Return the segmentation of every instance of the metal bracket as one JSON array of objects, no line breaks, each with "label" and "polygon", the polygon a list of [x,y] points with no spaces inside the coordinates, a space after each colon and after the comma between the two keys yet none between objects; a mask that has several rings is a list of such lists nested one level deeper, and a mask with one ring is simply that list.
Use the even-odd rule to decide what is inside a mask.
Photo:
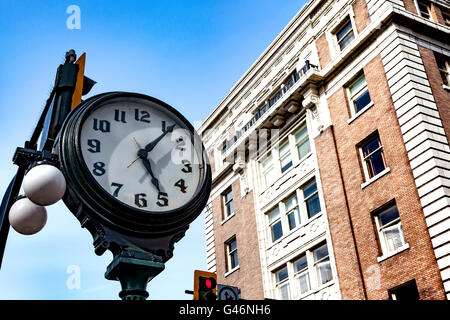
[{"label": "metal bracket", "polygon": [[33,162],[41,161],[45,161],[50,162],[53,164],[58,164],[59,158],[57,154],[54,154],[47,150],[39,151],[33,149],[18,147],[17,148],[13,157],[13,163],[19,166],[27,167]]}]

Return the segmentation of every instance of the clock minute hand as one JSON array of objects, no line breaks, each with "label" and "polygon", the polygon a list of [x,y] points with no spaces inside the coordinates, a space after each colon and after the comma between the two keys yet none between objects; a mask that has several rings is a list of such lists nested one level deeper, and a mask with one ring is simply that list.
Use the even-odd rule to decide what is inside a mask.
[{"label": "clock minute hand", "polygon": [[168,133],[172,132],[176,124],[173,125],[166,128],[165,126],[165,122],[163,122],[163,127],[162,129],[163,133],[157,138],[156,139],[145,146],[145,151],[148,152],[152,151],[162,138]]},{"label": "clock minute hand", "polygon": [[[138,153],[139,157],[142,159],[144,166],[150,175],[152,184],[155,186],[158,191],[159,192],[160,192],[160,188],[158,179],[155,177],[152,171],[150,162],[149,161],[146,156],[145,154],[145,157],[143,152],[139,152]],[[143,149],[139,150],[141,151]]]}]

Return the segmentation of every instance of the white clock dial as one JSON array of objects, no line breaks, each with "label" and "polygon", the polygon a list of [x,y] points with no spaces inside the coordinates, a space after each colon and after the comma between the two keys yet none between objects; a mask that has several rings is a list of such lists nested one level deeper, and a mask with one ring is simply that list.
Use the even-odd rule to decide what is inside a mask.
[{"label": "white clock dial", "polygon": [[116,99],[93,110],[82,124],[80,139],[80,145],[83,158],[87,168],[92,176],[103,189],[116,199],[129,206],[141,210],[153,212],[164,212],[180,208],[191,200],[196,194],[201,186],[204,169],[201,144],[195,142],[194,136],[182,120],[167,109],[155,102],[138,100],[134,101]]}]

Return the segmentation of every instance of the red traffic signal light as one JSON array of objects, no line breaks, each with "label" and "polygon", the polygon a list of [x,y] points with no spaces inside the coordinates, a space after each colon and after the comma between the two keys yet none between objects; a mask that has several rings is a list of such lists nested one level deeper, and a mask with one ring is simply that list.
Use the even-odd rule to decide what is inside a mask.
[{"label": "red traffic signal light", "polygon": [[195,270],[194,275],[194,300],[213,301],[217,299],[216,293],[217,277],[215,273],[207,272],[205,271]]}]

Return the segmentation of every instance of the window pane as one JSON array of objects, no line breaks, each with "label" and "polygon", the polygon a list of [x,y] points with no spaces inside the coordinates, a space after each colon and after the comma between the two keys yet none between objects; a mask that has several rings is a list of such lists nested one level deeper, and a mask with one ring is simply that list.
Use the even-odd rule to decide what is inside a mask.
[{"label": "window pane", "polygon": [[225,200],[226,202],[232,199],[232,192],[231,190],[229,191],[225,194]]},{"label": "window pane", "polygon": [[368,165],[369,176],[372,177],[383,171],[385,169],[385,165],[384,161],[383,152],[384,151],[380,150],[370,156],[366,161]]},{"label": "window pane", "polygon": [[237,245],[236,244],[236,240],[234,240],[230,242],[229,245],[229,250],[230,252],[236,249]]},{"label": "window pane", "polygon": [[381,227],[398,218],[399,218],[399,213],[396,205],[393,205],[379,214],[380,223],[380,227]]},{"label": "window pane", "polygon": [[275,172],[274,167],[272,167],[265,171],[264,175],[266,184],[269,185],[275,180]]},{"label": "window pane", "polygon": [[298,202],[297,200],[297,196],[294,196],[292,197],[286,201],[285,206],[286,204],[286,211],[289,211],[296,206],[297,206]]},{"label": "window pane", "polygon": [[288,218],[289,228],[291,230],[295,228],[296,227],[295,214],[297,210],[295,210],[293,211],[288,214]]},{"label": "window pane", "polygon": [[324,284],[332,280],[331,263],[330,265],[329,259],[326,259],[326,260],[322,262],[317,265],[318,271],[319,281],[319,285]]},{"label": "window pane", "polygon": [[276,274],[276,279],[277,283],[278,283],[288,278],[288,272],[287,267],[283,267],[283,268],[277,271]]},{"label": "window pane", "polygon": [[351,31],[348,35],[344,37],[344,38],[340,43],[340,49],[343,50],[354,38],[353,32]]},{"label": "window pane", "polygon": [[302,295],[310,290],[310,283],[309,274],[307,271],[299,276],[300,292]]},{"label": "window pane", "polygon": [[304,255],[294,261],[294,271],[297,272],[301,271],[307,268],[307,262],[306,255]]},{"label": "window pane", "polygon": [[279,218],[280,212],[278,207],[277,207],[269,213],[269,222],[273,222],[278,216]]},{"label": "window pane", "polygon": [[238,258],[237,251],[234,251],[231,255],[231,267],[232,269],[238,266]]},{"label": "window pane", "polygon": [[271,165],[272,163],[272,156],[268,157],[263,163],[263,168],[265,169]]},{"label": "window pane", "polygon": [[280,146],[279,152],[280,156],[281,156],[289,152],[289,143],[285,143],[281,148]]},{"label": "window pane", "polygon": [[399,248],[403,246],[404,242],[403,235],[403,233],[401,229],[401,224],[400,222],[383,230],[385,237],[388,249],[389,252],[394,251]]},{"label": "window pane", "polygon": [[312,183],[307,186],[303,189],[304,196],[305,198],[309,197],[309,196],[317,191],[317,186],[315,181],[312,182]]},{"label": "window pane", "polygon": [[275,241],[280,238],[281,238],[283,234],[281,221],[279,221],[272,225],[272,240]]},{"label": "window pane", "polygon": [[368,143],[363,147],[363,150],[364,156],[368,156],[369,154],[373,152],[380,147],[381,147],[381,142],[379,137],[377,135],[377,137]]},{"label": "window pane", "polygon": [[226,211],[227,209],[226,213],[228,216],[232,214],[233,212],[234,214],[234,206],[233,201],[231,201],[227,203],[226,206]]},{"label": "window pane", "polygon": [[298,145],[298,149],[299,157],[300,159],[304,157],[306,155],[311,151],[310,146],[309,140],[308,138],[306,139]]},{"label": "window pane", "polygon": [[289,300],[290,298],[290,292],[289,283],[287,283],[280,287],[281,299],[284,300]]},{"label": "window pane", "polygon": [[319,247],[313,251],[314,261],[316,262],[328,256],[328,251],[327,246],[328,245],[324,244],[323,245]]},{"label": "window pane", "polygon": [[321,211],[319,198],[317,193],[316,195],[315,195],[307,200],[306,203],[308,214],[309,218],[311,218],[317,214]]},{"label": "window pane", "polygon": [[368,90],[366,90],[366,91],[355,99],[354,102],[356,112],[358,112],[361,110],[371,102],[371,99]]},{"label": "window pane", "polygon": [[304,125],[300,130],[295,136],[296,143],[297,143],[307,137],[307,135],[308,135],[306,126]]},{"label": "window pane", "polygon": [[350,21],[348,21],[342,29],[336,34],[338,41],[341,40],[343,36],[352,29],[352,26]]},{"label": "window pane", "polygon": [[350,92],[351,96],[352,96],[360,90],[366,83],[365,77],[363,76],[361,77],[349,87]]},{"label": "window pane", "polygon": [[281,168],[281,172],[284,172],[292,166],[292,163],[291,154],[289,153],[286,155],[281,159],[280,160]]}]

